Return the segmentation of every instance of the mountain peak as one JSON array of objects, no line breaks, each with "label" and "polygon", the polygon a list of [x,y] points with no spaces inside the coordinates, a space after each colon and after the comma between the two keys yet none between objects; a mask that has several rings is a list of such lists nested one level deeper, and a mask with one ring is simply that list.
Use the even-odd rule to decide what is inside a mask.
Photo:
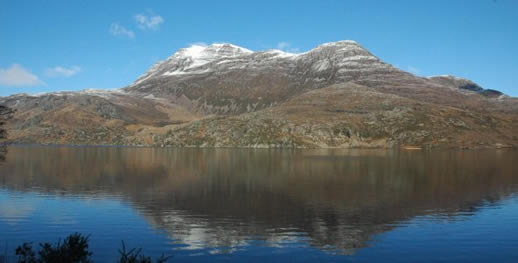
[{"label": "mountain peak", "polygon": [[166,60],[156,64],[145,74],[140,77],[132,86],[135,86],[152,77],[190,76],[220,71],[218,72],[237,70],[244,68],[254,68],[258,70],[262,68],[268,68],[281,63],[288,63],[283,66],[294,69],[297,67],[295,61],[306,63],[315,72],[324,72],[332,68],[340,70],[339,75],[344,75],[344,72],[353,70],[376,70],[380,68],[386,68],[386,65],[355,41],[349,40],[342,40],[340,41],[325,43],[317,47],[306,52],[298,53],[292,53],[276,49],[255,52],[251,50],[230,43],[194,44],[188,47],[180,49]]},{"label": "mountain peak", "polygon": [[172,56],[180,59],[181,58],[189,57],[193,59],[207,59],[223,57],[231,57],[254,53],[251,50],[228,43],[214,43],[210,45],[198,44],[194,44],[189,47],[181,49]]},{"label": "mountain peak", "polygon": [[338,40],[340,41],[329,42],[321,44],[320,46],[330,46],[347,45],[359,45],[359,43],[353,40]]},{"label": "mountain peak", "polygon": [[163,74],[167,76],[176,75],[181,75],[194,68],[199,67],[222,58],[229,58],[252,54],[254,52],[248,49],[229,43],[214,43],[209,45],[203,44],[193,44],[189,47],[180,49],[166,60],[159,62],[152,67],[150,71],[141,76],[135,83],[134,85],[140,83],[144,80],[147,79],[165,67],[168,70]]},{"label": "mountain peak", "polygon": [[342,40],[340,41],[330,42],[322,44],[318,46],[310,51],[328,50],[332,50],[334,52],[353,52],[370,53],[367,49],[357,42],[352,40]]},{"label": "mountain peak", "polygon": [[475,92],[487,97],[499,97],[506,94],[499,91],[490,89],[486,89],[482,87],[476,83],[471,80],[451,75],[441,75],[437,76],[426,77],[433,82],[443,85],[471,92]]},{"label": "mountain peak", "polygon": [[[207,45],[203,43],[199,44],[197,43],[185,48],[179,50],[170,58],[179,57],[190,57],[195,59],[197,58],[218,57],[231,57],[250,54],[255,52],[251,50],[231,43],[221,42],[223,43],[214,43]],[[330,42],[322,44],[311,50],[317,50],[323,48],[327,48],[331,47],[352,50],[354,49],[359,50],[364,50],[366,49],[357,42],[353,40],[339,40],[341,41]],[[294,53],[276,49],[270,49],[272,50],[260,51],[258,52],[273,53],[281,53],[286,56],[291,55],[300,55],[308,52],[298,53]]]}]

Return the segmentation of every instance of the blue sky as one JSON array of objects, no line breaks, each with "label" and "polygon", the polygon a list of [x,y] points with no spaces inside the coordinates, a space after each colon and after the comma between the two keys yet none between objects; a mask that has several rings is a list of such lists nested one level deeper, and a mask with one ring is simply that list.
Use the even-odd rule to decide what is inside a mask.
[{"label": "blue sky", "polygon": [[349,39],[356,40],[380,58],[400,68],[422,76],[451,74],[471,79],[486,88],[496,89],[518,97],[518,0],[493,0],[375,1],[371,0],[313,1],[81,1],[50,1],[0,0],[0,97],[18,93],[37,93],[49,91],[120,88],[132,83],[154,63],[193,43],[229,42],[254,50],[277,48],[303,52],[325,42]]}]

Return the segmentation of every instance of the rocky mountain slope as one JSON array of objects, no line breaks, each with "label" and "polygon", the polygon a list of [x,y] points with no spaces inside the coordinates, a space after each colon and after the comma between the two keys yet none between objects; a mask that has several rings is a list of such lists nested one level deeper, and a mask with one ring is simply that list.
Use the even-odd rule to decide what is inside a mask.
[{"label": "rocky mountain slope", "polygon": [[485,89],[471,81],[451,76],[422,78],[400,70],[384,62],[354,41],[340,41],[321,45],[307,52],[296,54],[273,50],[255,52],[230,44],[195,45],[180,50],[170,57],[154,66],[131,85],[120,90],[49,93],[37,96],[21,95],[0,98],[0,103],[18,110],[9,125],[11,143],[26,143],[157,145],[220,147],[384,147],[411,146],[440,147],[513,147],[518,145],[518,101],[495,90]]}]

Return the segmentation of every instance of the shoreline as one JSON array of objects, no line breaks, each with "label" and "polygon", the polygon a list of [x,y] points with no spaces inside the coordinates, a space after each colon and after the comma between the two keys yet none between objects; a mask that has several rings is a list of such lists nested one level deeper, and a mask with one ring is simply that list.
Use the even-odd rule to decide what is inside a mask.
[{"label": "shoreline", "polygon": [[473,146],[432,146],[428,145],[424,146],[418,145],[399,145],[391,147],[382,147],[378,146],[366,147],[357,146],[353,147],[279,147],[275,146],[271,147],[257,146],[203,146],[189,145],[185,146],[163,145],[126,145],[104,144],[62,144],[28,143],[1,143],[0,147],[59,147],[82,148],[149,148],[160,149],[164,148],[175,149],[262,149],[285,150],[322,150],[326,149],[335,150],[389,150],[412,151],[452,150],[500,150],[504,149],[509,150],[518,150],[518,145],[495,145]]}]

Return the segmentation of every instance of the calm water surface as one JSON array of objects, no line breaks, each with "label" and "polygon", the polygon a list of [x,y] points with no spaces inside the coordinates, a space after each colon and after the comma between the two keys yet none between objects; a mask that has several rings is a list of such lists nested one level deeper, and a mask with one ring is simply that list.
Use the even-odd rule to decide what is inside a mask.
[{"label": "calm water surface", "polygon": [[79,147],[9,147],[5,159],[0,161],[0,254],[11,251],[22,242],[56,241],[73,232],[89,233],[95,262],[114,262],[122,239],[130,247],[143,247],[143,253],[157,257],[162,254],[174,255],[172,262],[349,262],[518,262],[518,152],[505,150],[409,152],[370,150],[296,150],[198,149],[174,149]]}]

